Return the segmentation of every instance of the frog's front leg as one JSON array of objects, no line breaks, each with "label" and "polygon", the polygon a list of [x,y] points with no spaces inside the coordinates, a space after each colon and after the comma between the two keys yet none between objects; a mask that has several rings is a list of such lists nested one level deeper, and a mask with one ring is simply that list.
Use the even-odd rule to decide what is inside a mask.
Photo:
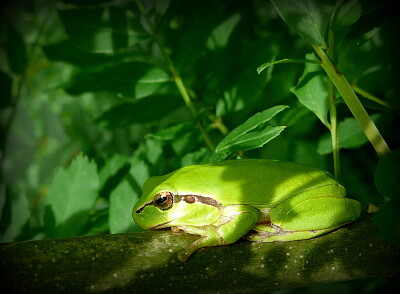
[{"label": "frog's front leg", "polygon": [[253,207],[246,205],[230,205],[222,208],[222,212],[220,217],[217,222],[211,225],[199,226],[177,226],[176,228],[192,234],[202,235],[202,236],[183,251],[178,254],[178,258],[182,261],[186,261],[197,249],[204,247],[223,245],[234,243],[248,232],[258,221],[260,214],[259,210]]}]

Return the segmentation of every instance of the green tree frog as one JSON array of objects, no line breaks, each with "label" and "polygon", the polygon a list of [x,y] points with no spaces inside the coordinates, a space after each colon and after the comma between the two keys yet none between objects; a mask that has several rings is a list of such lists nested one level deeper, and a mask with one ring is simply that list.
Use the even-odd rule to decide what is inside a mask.
[{"label": "green tree frog", "polygon": [[143,184],[143,193],[133,209],[133,218],[138,225],[145,229],[153,230],[170,228],[174,231],[183,231],[201,236],[177,256],[182,261],[186,261],[191,254],[201,247],[224,245],[233,243],[242,237],[252,241],[270,242],[309,239],[334,230],[358,218],[361,211],[360,202],[345,197],[345,188],[334,178],[326,172],[315,168],[289,162],[265,159],[241,159],[209,164],[186,166],[163,176],[151,177]]}]

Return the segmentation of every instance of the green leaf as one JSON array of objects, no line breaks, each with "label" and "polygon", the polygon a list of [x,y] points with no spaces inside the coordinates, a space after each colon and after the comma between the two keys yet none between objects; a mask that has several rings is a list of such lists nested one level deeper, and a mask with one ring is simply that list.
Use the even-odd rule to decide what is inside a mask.
[{"label": "green leaf", "polygon": [[321,47],[326,47],[325,34],[334,9],[334,2],[326,3],[330,1],[310,0],[271,0],[281,18],[285,21],[288,26],[301,36],[305,38],[309,41]]},{"label": "green leaf", "polygon": [[261,131],[256,131],[244,134],[238,138],[226,144],[222,147],[218,148],[218,152],[229,152],[244,151],[262,147],[264,145],[279,135],[285,128],[284,126],[267,126]]},{"label": "green leaf", "polygon": [[[352,149],[357,148],[363,145],[368,142],[368,140],[360,126],[358,122],[353,118],[346,118],[338,124],[339,147],[341,148]],[[332,152],[332,145],[331,140],[330,133],[325,133],[320,139],[318,143],[318,154],[327,154]],[[375,122],[380,115],[374,114],[376,115],[371,115],[371,119]]]},{"label": "green leaf", "polygon": [[337,10],[335,11],[333,19],[331,23],[331,26],[334,30],[339,31],[347,28],[353,24],[360,18],[362,10],[361,5],[358,0],[351,0],[346,2],[342,4],[344,5],[339,6]]},{"label": "green leaf", "polygon": [[78,236],[87,220],[98,195],[98,190],[99,182],[95,163],[89,161],[87,157],[79,155],[71,164],[67,169],[59,169],[50,185],[46,199],[46,207],[45,216],[46,232],[48,236],[54,238]]},{"label": "green leaf", "polygon": [[235,13],[224,21],[213,30],[207,42],[207,46],[209,50],[214,50],[218,48],[224,48],[226,45],[231,35],[233,30],[237,25],[241,19],[241,15],[239,13]]},{"label": "green leaf", "polygon": [[113,107],[109,110],[103,113],[96,121],[106,128],[119,128],[126,127],[133,124],[142,124],[157,121],[173,112],[177,108],[183,104],[182,100],[179,97],[171,95],[158,95],[156,96],[151,96],[143,98],[131,103],[123,103]]},{"label": "green leaf", "polygon": [[279,134],[283,129],[285,127],[268,127],[261,131],[251,133],[247,133],[256,128],[260,125],[270,120],[277,114],[287,108],[289,107],[284,105],[280,105],[268,109],[254,115],[245,122],[237,127],[228,134],[218,145],[215,150],[217,153],[222,152],[231,152],[241,150],[247,150],[257,148],[262,146],[269,141],[279,135]]},{"label": "green leaf", "polygon": [[[321,121],[325,126],[330,125],[327,119],[327,115],[329,110],[329,95],[328,80],[326,75],[320,66],[318,65],[307,63],[304,70],[303,74],[300,78],[298,84],[294,87],[291,88],[291,92],[296,95],[296,96],[302,104],[314,113]],[[306,54],[306,59],[317,60],[317,59],[314,53]]]}]

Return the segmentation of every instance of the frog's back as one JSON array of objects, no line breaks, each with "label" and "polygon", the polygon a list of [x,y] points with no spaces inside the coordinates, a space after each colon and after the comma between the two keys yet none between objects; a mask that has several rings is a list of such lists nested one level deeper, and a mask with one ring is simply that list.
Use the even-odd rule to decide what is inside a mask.
[{"label": "frog's back", "polygon": [[211,197],[221,202],[225,205],[236,204],[247,204],[259,207],[269,207],[273,206],[287,198],[305,191],[316,189],[322,187],[326,187],[326,191],[332,190],[335,195],[345,197],[345,190],[332,176],[321,170],[303,165],[283,161],[263,159],[243,159],[241,160],[231,160],[217,163],[201,165],[195,165],[182,168],[168,175],[163,184],[169,184],[176,187],[176,192],[180,194],[186,194],[199,195]]}]

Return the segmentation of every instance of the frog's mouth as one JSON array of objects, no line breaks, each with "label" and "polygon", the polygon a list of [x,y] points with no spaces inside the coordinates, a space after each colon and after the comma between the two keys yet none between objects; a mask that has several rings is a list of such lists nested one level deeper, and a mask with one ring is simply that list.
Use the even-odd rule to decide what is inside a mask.
[{"label": "frog's mouth", "polygon": [[174,220],[170,220],[170,221],[165,222],[149,228],[148,230],[159,230],[168,228],[169,226],[166,225],[170,223]]}]

